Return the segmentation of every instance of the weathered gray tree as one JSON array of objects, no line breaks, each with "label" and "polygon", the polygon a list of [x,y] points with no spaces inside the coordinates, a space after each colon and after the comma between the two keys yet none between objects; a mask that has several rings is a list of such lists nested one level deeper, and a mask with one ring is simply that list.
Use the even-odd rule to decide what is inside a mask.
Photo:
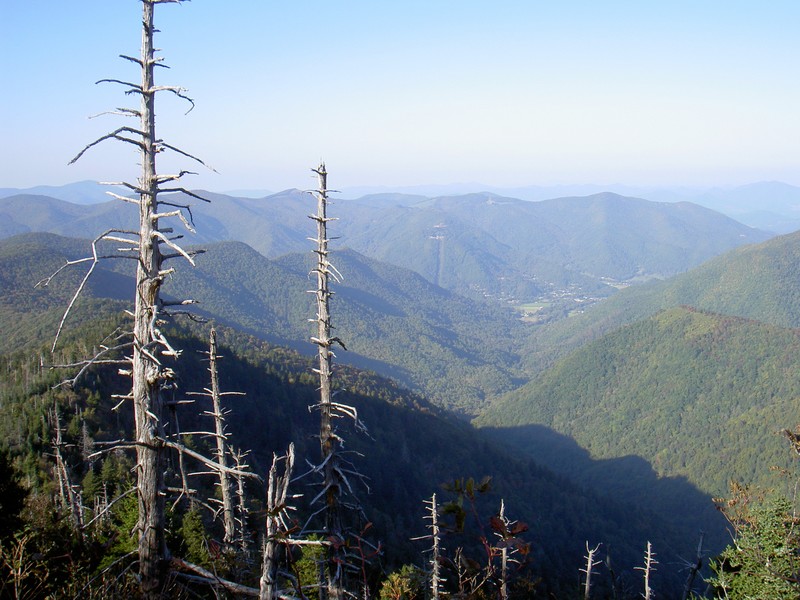
[{"label": "weathered gray tree", "polygon": [[67,446],[63,440],[63,429],[57,401],[50,413],[50,424],[55,433],[52,442],[53,454],[56,464],[56,473],[59,486],[59,496],[61,509],[71,517],[73,529],[82,535],[83,521],[83,510],[79,486],[73,484],[71,474],[64,455],[64,451]]},{"label": "weathered gray tree", "polygon": [[346,561],[344,554],[344,537],[340,498],[345,479],[341,470],[339,450],[340,439],[334,431],[333,420],[338,407],[332,402],[332,361],[334,354],[331,348],[337,343],[342,344],[341,340],[331,335],[330,299],[332,295],[329,283],[331,275],[336,276],[336,272],[329,259],[327,224],[332,219],[327,216],[328,195],[327,182],[327,172],[323,163],[313,171],[317,174],[319,186],[315,194],[317,201],[317,214],[310,216],[317,224],[316,250],[317,264],[314,270],[317,276],[316,300],[317,308],[317,336],[310,339],[318,348],[320,399],[317,405],[320,415],[320,436],[321,458],[320,469],[323,475],[323,490],[320,495],[324,498],[324,532],[327,539],[326,589],[325,596],[331,600],[340,600],[344,597],[343,568]]},{"label": "weathered gray tree", "polygon": [[[144,598],[158,598],[162,592],[169,556],[165,540],[164,470],[167,445],[164,429],[162,388],[174,378],[174,371],[164,364],[165,358],[176,358],[179,354],[170,344],[162,331],[165,317],[169,316],[168,304],[160,298],[162,282],[174,270],[165,266],[165,261],[181,256],[193,264],[193,254],[180,247],[172,229],[161,222],[175,216],[191,231],[191,212],[188,206],[160,198],[160,194],[182,193],[197,198],[195,194],[174,183],[189,172],[159,176],[156,164],[157,154],[169,150],[201,163],[199,159],[161,140],[156,134],[155,99],[159,92],[169,92],[192,103],[181,87],[155,85],[155,68],[163,65],[154,48],[154,12],[157,4],[179,3],[185,0],[142,0],[142,40],[140,57],[121,56],[140,67],[141,83],[134,83],[116,79],[106,79],[99,81],[123,85],[128,93],[140,97],[139,109],[120,108],[114,113],[138,119],[138,127],[122,126],[89,144],[70,162],[75,162],[89,149],[105,140],[115,140],[132,145],[140,151],[141,173],[136,184],[117,182],[112,185],[122,186],[135,194],[133,198],[111,193],[115,198],[138,205],[139,211],[138,230],[109,230],[94,241],[90,269],[68,308],[65,317],[101,256],[97,249],[101,241],[123,244],[114,255],[136,259],[136,280],[130,367],[121,371],[132,377],[132,391],[129,397],[133,404],[135,427],[132,443],[136,451],[136,469],[139,516],[137,525],[140,589]],[[96,357],[86,364],[104,362]]]},{"label": "weathered gray tree", "polygon": [[429,562],[430,569],[428,572],[430,584],[430,597],[434,600],[438,600],[443,593],[442,588],[444,580],[441,574],[441,560],[443,549],[441,542],[441,530],[439,522],[439,509],[435,492],[429,501],[423,501],[427,509],[427,514],[424,518],[430,521],[430,525],[426,526],[431,530],[431,534],[412,539],[417,540],[431,540],[431,547],[429,551],[431,555]]},{"label": "weathered gray tree", "polygon": [[[213,498],[209,500],[220,505],[223,527],[223,541],[227,550],[231,550],[236,539],[236,524],[233,482],[234,477],[228,462],[229,457],[233,456],[228,434],[226,428],[226,417],[231,411],[222,407],[222,397],[227,396],[244,396],[242,392],[222,392],[219,383],[217,340],[216,330],[212,327],[209,334],[209,349],[207,354],[209,363],[210,387],[201,392],[190,392],[189,395],[204,397],[211,400],[211,411],[203,411],[204,415],[212,417],[214,421],[214,432],[198,432],[202,435],[213,437],[215,446],[214,456],[217,466],[213,470],[218,479],[217,485],[220,490],[220,500]],[[244,471],[238,463],[235,471]]]},{"label": "weathered gray tree", "polygon": [[[292,543],[289,532],[290,528],[287,522],[289,511],[293,509],[289,504],[289,487],[294,465],[294,445],[290,444],[286,456],[280,457],[273,453],[273,461],[268,477],[266,501],[266,520],[265,537],[262,558],[262,571],[260,581],[259,600],[270,600],[286,596],[279,588],[278,576],[279,572],[280,553],[282,546],[287,546]],[[284,462],[283,475],[278,474],[278,466],[280,462]]]},{"label": "weathered gray tree", "polygon": [[655,553],[652,548],[652,544],[648,540],[645,555],[645,562],[644,567],[635,567],[635,570],[642,570],[644,577],[644,590],[642,596],[645,600],[652,600],[654,597],[654,593],[651,584],[652,575],[658,562],[655,557]]},{"label": "weathered gray tree", "polygon": [[593,548],[589,548],[588,541],[585,544],[587,553],[585,557],[587,566],[579,571],[585,574],[584,586],[584,600],[590,600],[591,596],[592,577],[594,568],[602,563],[602,561],[595,560],[597,553],[600,547],[600,543]]},{"label": "weathered gray tree", "polygon": [[316,273],[317,287],[309,293],[315,294],[317,313],[315,319],[311,319],[317,326],[316,335],[311,337],[311,341],[318,346],[318,369],[320,398],[315,407],[320,412],[320,433],[321,463],[313,469],[322,474],[322,491],[312,500],[312,504],[320,500],[324,503],[321,511],[324,516],[323,533],[326,550],[326,561],[324,571],[325,584],[320,596],[332,600],[342,600],[345,594],[344,574],[346,570],[353,567],[347,552],[347,532],[343,520],[343,511],[350,510],[360,513],[360,508],[355,504],[345,505],[341,497],[346,493],[354,497],[350,477],[363,479],[361,475],[342,455],[341,446],[342,440],[333,424],[335,419],[344,417],[352,420],[359,429],[365,430],[354,407],[333,400],[335,394],[332,381],[333,347],[337,344],[346,350],[341,339],[333,335],[330,310],[330,300],[333,294],[330,288],[330,278],[338,280],[340,275],[329,259],[329,243],[327,224],[334,219],[327,216],[328,196],[326,164],[322,163],[313,172],[318,176],[318,188],[314,193],[317,200],[317,213],[309,217],[317,223],[317,236],[311,240],[316,242],[316,265],[312,272]]}]

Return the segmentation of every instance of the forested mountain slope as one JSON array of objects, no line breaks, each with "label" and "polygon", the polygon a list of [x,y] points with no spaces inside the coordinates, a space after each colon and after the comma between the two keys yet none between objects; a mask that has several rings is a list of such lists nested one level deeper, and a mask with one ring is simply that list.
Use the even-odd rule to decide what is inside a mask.
[{"label": "forested mountain slope", "polygon": [[[518,350],[525,328],[510,310],[474,302],[434,286],[413,272],[369,259],[353,251],[344,250],[332,253],[332,261],[343,276],[334,286],[335,295],[332,301],[337,335],[344,340],[348,350],[336,351],[340,361],[379,371],[425,393],[435,402],[452,410],[474,413],[484,405],[488,398],[521,383]],[[313,266],[309,253],[285,256],[273,263],[243,244],[229,242],[211,246],[197,261],[197,269],[184,269],[165,286],[166,293],[181,296],[191,292],[201,303],[201,310],[215,318],[266,338],[307,351],[310,332],[307,321],[314,311],[313,298],[306,291],[312,287],[308,274]]]},{"label": "forested mountain slope", "polygon": [[[480,518],[485,521],[496,511],[500,498],[505,498],[507,513],[531,525],[525,537],[532,542],[531,567],[533,575],[542,577],[536,589],[562,597],[576,588],[585,540],[610,545],[616,570],[633,590],[638,584],[633,567],[639,564],[646,541],[654,542],[662,560],[673,562],[691,554],[695,534],[690,525],[664,522],[650,511],[622,501],[614,501],[586,491],[523,458],[516,457],[483,438],[466,423],[448,417],[422,400],[379,377],[339,366],[336,370],[338,384],[346,391],[338,398],[354,405],[369,429],[369,437],[357,433],[344,421],[338,426],[357,467],[367,476],[368,490],[359,490],[367,518],[375,524],[370,536],[383,544],[383,561],[389,566],[411,561],[420,562],[424,545],[411,543],[409,537],[425,534],[423,500],[436,492],[442,501],[455,498],[440,486],[457,478],[492,476],[491,494],[477,499]],[[131,417],[127,405],[114,412],[110,408],[118,403],[109,394],[125,392],[125,382],[110,368],[95,369],[73,390],[56,390],[51,387],[63,374],[41,369],[39,348],[0,356],[3,376],[0,387],[0,434],[18,455],[28,477],[44,486],[50,466],[46,455],[53,435],[42,415],[57,401],[65,425],[66,447],[75,449],[69,465],[77,481],[83,480],[87,495],[98,486],[96,477],[105,477],[105,468],[95,462],[91,479],[80,449],[103,440],[125,438]],[[318,394],[309,359],[228,329],[220,330],[221,389],[245,392],[247,397],[229,397],[229,430],[234,444],[254,452],[248,462],[263,475],[274,452],[283,452],[290,441],[296,443],[299,462],[317,459],[316,415],[307,408]],[[171,330],[170,339],[183,353],[174,366],[179,384],[175,398],[208,386],[201,325],[194,325],[191,330]],[[62,361],[82,355],[115,327],[112,320],[106,319],[72,330],[55,357]],[[679,569],[664,569],[654,575],[654,588],[672,596],[684,577]],[[197,401],[179,419],[184,431],[209,428],[198,415],[205,408]],[[468,543],[468,553],[477,552],[479,530],[471,526],[467,535],[444,538],[449,553],[457,544]],[[697,491],[676,481],[675,488],[691,502],[703,498]],[[294,492],[315,495],[316,487],[297,482]],[[597,580],[598,592],[607,586],[607,573]],[[258,512],[251,527],[259,528]],[[205,443],[197,436],[192,446]]]},{"label": "forested mountain slope", "polygon": [[721,314],[744,317],[783,327],[800,327],[800,231],[760,243],[734,249],[689,271],[666,280],[628,288],[601,303],[591,307],[583,314],[537,328],[532,340],[529,365],[535,368],[587,342],[628,323],[651,316],[660,310],[683,305]]},{"label": "forested mountain slope", "polygon": [[[730,480],[774,485],[770,470],[772,466],[788,467],[792,455],[780,432],[797,426],[800,413],[800,332],[741,318],[717,315],[688,308],[674,308],[617,330],[577,350],[521,388],[508,394],[477,420],[481,426],[497,428],[496,433],[515,442],[552,468],[611,492],[626,489],[628,482],[582,470],[581,461],[570,461],[554,452],[555,446],[547,442],[549,433],[531,425],[541,425],[571,438],[598,461],[637,455],[652,465],[659,476],[682,477],[709,494],[724,495]],[[661,500],[651,497],[652,505],[666,509]]]},{"label": "forested mountain slope", "polygon": [[[40,343],[46,337],[54,338],[62,316],[88,268],[85,264],[66,269],[45,286],[42,281],[65,265],[68,260],[73,260],[90,255],[90,242],[41,233],[23,235],[0,241],[0,317],[3,334],[0,338],[0,353]],[[70,323],[74,326],[88,319],[119,310],[121,305],[106,301],[133,298],[134,286],[131,278],[110,269],[111,264],[101,264],[86,285],[86,293],[76,302]]]},{"label": "forested mountain slope", "polygon": [[[658,203],[606,193],[585,197],[528,202],[484,193],[424,200],[410,205],[387,205],[378,218],[362,210],[352,214],[342,201],[342,230],[346,243],[367,254],[388,261],[393,247],[409,248],[403,254],[406,261],[421,260],[433,253],[423,251],[428,239],[440,237],[447,253],[450,245],[465,245],[461,252],[456,252],[447,265],[448,272],[463,268],[458,259],[462,251],[468,256],[488,255],[505,266],[505,278],[522,280],[526,278],[562,286],[574,283],[599,285],[604,279],[623,281],[645,277],[663,277],[684,271],[721,252],[741,244],[764,240],[768,236],[707,209],[688,203]],[[435,273],[428,268],[404,263],[433,281]],[[358,219],[370,220],[368,230]]]},{"label": "forested mountain slope", "polygon": [[[521,383],[518,353],[526,328],[509,309],[472,301],[434,286],[415,273],[345,250],[333,253],[333,261],[343,276],[332,303],[336,316],[337,335],[344,340],[348,350],[338,352],[341,361],[377,370],[425,393],[439,405],[473,415],[492,397]],[[199,313],[266,339],[311,353],[309,318],[315,311],[313,299],[309,294],[310,253],[285,256],[277,261],[269,260],[242,243],[228,242],[210,246],[196,258],[197,267],[179,269],[163,286],[166,296],[197,299]],[[87,262],[65,269],[46,289],[34,288],[37,281],[53,273],[67,261],[89,255],[89,242],[45,234],[29,234],[0,241],[0,281],[5,291],[0,306],[11,314],[33,302],[40,310],[53,310],[49,317],[40,321],[52,330],[89,267]],[[132,261],[119,260],[100,262],[78,307],[95,297],[119,299],[133,297]],[[23,346],[28,327],[42,328],[30,321],[31,312],[11,320],[22,332],[3,341],[5,349]]]}]

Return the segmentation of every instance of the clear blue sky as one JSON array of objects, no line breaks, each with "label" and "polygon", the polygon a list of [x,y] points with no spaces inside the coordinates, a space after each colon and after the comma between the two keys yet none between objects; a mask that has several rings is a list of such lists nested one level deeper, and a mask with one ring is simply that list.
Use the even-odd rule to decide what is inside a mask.
[{"label": "clear blue sky", "polygon": [[[182,103],[164,94],[159,104],[159,134],[166,140],[206,159],[220,174],[202,173],[187,184],[214,190],[310,187],[309,168],[325,158],[333,187],[471,182],[502,186],[561,183],[730,185],[769,179],[800,183],[800,0],[631,0],[339,1],[195,0],[184,4],[159,6],[157,42],[172,69],[158,71],[158,83],[184,85],[198,106],[186,116]],[[118,117],[86,118],[102,111],[137,103],[116,85],[93,85],[101,77],[136,78],[135,66],[116,57],[119,53],[138,55],[140,3],[135,0],[2,0],[0,31],[3,83],[0,95],[0,188],[136,177],[136,152],[111,142],[90,152],[75,167],[65,165],[82,146],[122,123]]]}]

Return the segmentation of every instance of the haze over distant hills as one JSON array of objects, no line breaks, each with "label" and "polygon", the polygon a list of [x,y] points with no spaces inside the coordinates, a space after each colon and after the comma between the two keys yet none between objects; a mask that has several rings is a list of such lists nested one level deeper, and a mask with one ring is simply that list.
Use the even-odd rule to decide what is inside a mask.
[{"label": "haze over distant hills", "polygon": [[[606,193],[580,198],[564,198],[535,202],[484,193],[434,198],[396,194],[370,195],[357,200],[337,200],[330,209],[339,219],[330,226],[340,248],[349,247],[369,257],[410,269],[438,286],[476,299],[487,296],[522,304],[547,296],[564,310],[564,303],[608,296],[618,285],[677,274],[733,247],[766,239],[770,234],[749,228],[723,215],[689,203],[658,203]],[[223,241],[242,241],[268,258],[308,250],[310,196],[297,190],[289,190],[261,199],[239,198],[204,192],[210,203],[192,202],[197,233],[191,241],[202,244]],[[91,238],[108,229],[124,229],[135,217],[135,208],[117,201],[81,206],[42,196],[18,195],[0,199],[1,235],[7,236],[28,231],[45,231],[73,237]]]},{"label": "haze over distant hills", "polygon": [[[501,196],[531,201],[537,201],[566,197],[586,196],[607,192],[659,202],[692,202],[722,213],[749,226],[780,234],[800,230],[800,187],[776,181],[765,181],[737,186],[698,187],[680,186],[636,186],[621,184],[582,184],[537,186],[503,187],[474,183],[463,183],[409,186],[354,186],[342,188],[340,197],[350,199],[359,199],[364,196],[393,194],[429,198],[487,192]],[[91,204],[105,202],[110,198],[105,192],[109,188],[92,181],[83,181],[60,186],[38,186],[30,188],[0,188],[0,198],[21,194],[44,195],[79,204]],[[246,198],[264,198],[274,193],[265,189],[242,189],[226,191],[223,195]]]}]

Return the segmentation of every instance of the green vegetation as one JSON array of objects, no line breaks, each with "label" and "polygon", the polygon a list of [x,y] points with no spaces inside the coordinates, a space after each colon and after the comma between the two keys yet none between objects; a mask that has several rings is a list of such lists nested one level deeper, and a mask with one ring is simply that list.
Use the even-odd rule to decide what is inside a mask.
[{"label": "green vegetation", "polygon": [[[571,594],[576,588],[586,542],[612,545],[616,573],[633,571],[648,540],[653,542],[662,564],[692,555],[698,529],[707,530],[707,548],[724,547],[724,526],[708,498],[726,488],[730,476],[757,482],[770,466],[788,461],[774,434],[797,409],[800,338],[795,330],[686,308],[671,308],[618,330],[578,350],[520,389],[528,369],[542,369],[536,353],[553,352],[553,339],[579,344],[619,322],[680,298],[711,302],[742,288],[743,295],[719,307],[736,311],[756,303],[783,326],[793,313],[793,240],[777,240],[756,249],[741,249],[700,278],[682,277],[674,293],[661,298],[666,282],[624,291],[605,304],[612,312],[588,311],[563,325],[532,328],[514,310],[471,301],[435,286],[419,275],[348,250],[336,254],[336,265],[345,275],[334,300],[338,333],[349,347],[337,360],[340,391],[369,426],[371,438],[345,434],[371,489],[361,497],[374,534],[382,541],[387,578],[369,566],[371,585],[389,598],[419,593],[420,544],[409,539],[424,533],[423,502],[455,477],[492,477],[491,491],[469,507],[456,486],[443,501],[453,500],[466,530],[447,532],[447,548],[463,548],[463,560],[451,555],[451,585],[474,572],[471,561],[480,560],[501,497],[511,513],[530,523],[530,559],[516,589],[520,597]],[[41,368],[44,348],[84,271],[81,267],[43,291],[29,285],[85,253],[86,242],[40,234],[28,234],[0,242],[0,280],[9,292],[0,302],[0,323],[9,334],[0,345],[0,434],[9,444],[16,474],[30,496],[11,524],[1,552],[27,556],[25,586],[43,579],[66,590],[124,563],[134,544],[129,535],[137,507],[131,496],[122,499],[80,540],[73,535],[64,509],[46,500],[55,494],[51,449],[54,425],[47,412],[56,405],[63,420],[68,466],[86,499],[87,515],[102,496],[125,491],[131,464],[113,454],[88,462],[86,447],[128,435],[131,417],[125,409],[112,411],[112,395],[126,392],[113,369],[96,368],[74,389],[52,389],[60,375]],[[310,351],[306,320],[311,311],[308,256],[292,253],[271,261],[240,242],[213,244],[194,270],[173,275],[165,288],[166,296],[199,298],[203,315],[236,329],[220,327],[223,389],[245,391],[247,398],[234,400],[229,425],[235,442],[244,440],[259,471],[293,440],[301,463],[316,460],[315,419],[307,410],[317,394],[310,361],[287,346]],[[433,213],[448,232],[446,250],[426,254],[428,277],[455,290],[464,283],[452,275],[461,268],[481,287],[480,273],[500,274],[508,265],[490,254],[473,261],[472,237],[500,254],[506,251],[485,233],[505,222],[489,215],[502,199],[478,196],[467,201],[489,220],[481,233],[453,217],[453,200],[421,201],[397,231],[384,231],[384,242],[401,240]],[[74,312],[53,361],[66,362],[89,355],[120,322],[114,299],[130,296],[129,262],[101,267]],[[170,546],[197,564],[252,584],[254,573],[237,560],[218,554],[219,524],[183,498],[170,515]],[[597,234],[622,208],[643,208],[604,196],[588,203],[595,220],[591,231],[575,226],[568,235],[593,237],[599,265],[618,261],[619,274],[638,267],[629,259],[637,238],[633,234],[611,240]],[[206,387],[204,325],[175,328],[169,338],[184,351],[176,369],[179,395]],[[470,415],[505,393],[479,420],[480,432],[442,410]],[[665,591],[680,588],[680,574],[663,570],[653,581]],[[605,574],[597,580],[598,595],[627,587]],[[179,419],[184,429],[205,429],[200,410]],[[769,278],[750,283],[746,271],[768,272],[773,263],[780,267]],[[59,562],[55,548],[70,547],[82,560]],[[677,220],[671,223],[676,249],[685,241]],[[197,435],[187,442],[202,451],[209,442]],[[435,403],[402,389],[397,382],[411,386]],[[201,494],[212,494],[212,482],[199,482]],[[389,380],[355,367],[375,369],[395,379]],[[577,279],[551,269],[564,283]],[[130,581],[117,581],[120,596]],[[429,251],[443,240],[428,238]],[[536,465],[533,458],[567,479]],[[590,330],[569,329],[592,322]],[[513,446],[503,450],[493,437]],[[309,511],[300,500],[300,516]],[[254,485],[253,498],[264,496]]]},{"label": "green vegetation", "polygon": [[712,564],[715,575],[710,581],[718,598],[734,600],[744,600],[756,598],[796,598],[800,593],[800,583],[797,579],[798,565],[797,550],[800,546],[800,538],[797,513],[792,501],[784,496],[775,496],[768,498],[752,498],[749,490],[740,489],[727,504],[736,532],[735,543],[727,547]]},{"label": "green vegetation", "polygon": [[[474,414],[494,395],[510,390],[523,379],[518,352],[525,330],[512,310],[479,303],[442,290],[410,271],[374,261],[349,250],[336,253],[336,266],[344,275],[331,304],[337,315],[337,334],[344,339],[349,351],[339,353],[337,360],[390,375],[415,391],[422,392],[439,405],[465,414]],[[310,264],[306,255],[288,255],[277,261],[268,260],[244,244],[233,242],[214,245],[196,259],[199,267],[178,272],[164,285],[165,296],[198,299],[200,314],[272,342],[310,353],[308,318],[313,312],[313,299],[308,293]],[[87,267],[77,266],[52,284],[53,289],[33,289],[31,283],[44,279],[67,261],[86,256],[88,242],[44,234],[29,234],[0,242],[0,269],[4,285],[15,292],[0,300],[0,317],[5,317],[10,335],[0,342],[0,349],[12,350],[54,334],[58,321]],[[118,261],[99,268],[70,322],[75,324],[104,308],[97,298],[120,298],[132,295],[133,285],[124,272],[132,267],[131,261]]]},{"label": "green vegetation", "polygon": [[[440,486],[457,474],[492,477],[492,490],[475,505],[485,523],[504,497],[508,511],[530,523],[531,560],[524,577],[543,580],[536,586],[540,593],[574,590],[585,539],[613,544],[616,563],[632,570],[657,518],[637,509],[638,519],[631,520],[632,509],[584,491],[527,461],[512,456],[481,437],[468,424],[452,418],[386,379],[339,365],[338,380],[370,429],[371,439],[347,432],[348,449],[363,454],[357,464],[368,477],[370,492],[360,492],[365,512],[373,523],[374,536],[381,541],[387,570],[419,561],[424,545],[409,539],[425,533],[423,500],[437,492],[447,499]],[[114,454],[89,466],[81,455],[85,430],[93,444],[125,436],[131,416],[126,409],[114,412],[110,394],[123,392],[124,383],[109,369],[96,369],[73,391],[51,389],[61,374],[38,368],[39,349],[21,351],[2,358],[5,385],[0,396],[0,434],[10,442],[21,477],[30,486],[32,502],[39,502],[51,490],[53,462],[47,457],[53,433],[45,415],[55,401],[60,407],[68,444],[74,444],[68,461],[76,481],[82,481],[87,508],[91,506],[90,497],[106,490],[110,497],[125,489],[131,465],[119,461]],[[246,391],[246,399],[231,399],[230,429],[234,443],[253,448],[252,464],[265,468],[273,451],[281,451],[293,440],[299,456],[315,457],[318,450],[313,434],[316,422],[307,409],[317,393],[309,358],[229,329],[220,328],[222,390]],[[130,528],[136,505],[131,499],[118,502],[108,519],[94,534],[93,551],[77,542],[76,552],[86,560],[61,566],[88,579],[131,551]],[[170,339],[185,352],[177,366],[181,391],[198,390],[207,384],[201,351],[206,349],[200,324],[196,332],[172,330]],[[220,539],[219,526],[203,516],[204,536],[196,516],[185,517],[188,505],[181,503],[170,527],[176,537],[169,543],[196,558],[205,558],[203,540]],[[86,324],[64,343],[63,356],[81,355],[87,343],[109,327],[108,321]],[[459,545],[480,558],[479,528],[460,534],[447,534],[444,545],[454,551]],[[684,544],[680,534],[659,533],[657,543],[666,550]],[[181,417],[182,428],[202,428],[199,406]],[[53,515],[69,538],[67,518],[50,504],[38,512]],[[26,539],[27,548],[50,561],[53,554],[42,551],[42,542]],[[48,563],[52,581],[58,581],[57,562]],[[660,585],[673,586],[666,574]],[[49,540],[48,527],[38,527]],[[213,563],[224,574],[225,564]],[[256,520],[251,530],[260,529]]]},{"label": "green vegetation", "polygon": [[[786,415],[800,409],[800,335],[796,330],[782,329],[754,321],[706,313],[678,307],[623,328],[573,353],[530,383],[506,395],[476,421],[481,425],[516,427],[532,424],[544,425],[571,437],[596,458],[604,459],[634,454],[649,460],[659,475],[684,476],[704,491],[715,494],[724,493],[731,475],[751,481],[774,464],[785,465],[788,457],[776,433],[784,426]],[[755,455],[747,450],[755,445],[760,451]]]}]

